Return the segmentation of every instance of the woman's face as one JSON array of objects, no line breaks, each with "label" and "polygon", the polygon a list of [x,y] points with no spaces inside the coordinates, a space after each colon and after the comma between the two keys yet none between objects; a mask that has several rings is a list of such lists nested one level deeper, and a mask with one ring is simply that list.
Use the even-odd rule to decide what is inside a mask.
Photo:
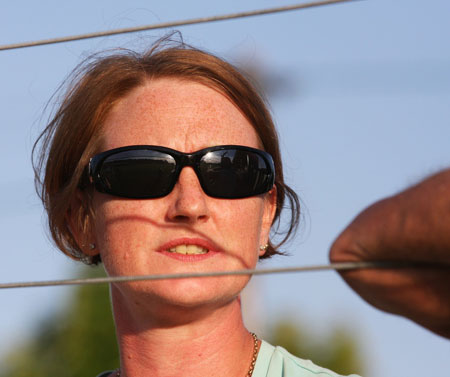
[{"label": "woman's face", "polygon": [[[194,170],[186,166],[181,172],[178,182],[170,194],[162,198],[141,200],[120,198],[95,192],[93,202],[95,217],[92,235],[105,267],[109,275],[134,275],[215,271],[254,268],[261,252],[259,247],[267,242],[275,207],[275,192],[249,198],[229,200],[209,197],[202,190]],[[237,107],[224,96],[216,91],[195,82],[166,78],[151,81],[147,85],[139,87],[115,104],[105,123],[102,151],[124,146],[142,144],[163,146],[183,152],[193,152],[211,146],[233,144],[259,148],[260,142],[256,132]],[[189,306],[234,299],[248,281],[247,277],[230,277],[172,280],[123,284],[116,286],[124,297],[133,298],[133,302],[144,294],[146,302],[152,298],[184,306]]]}]

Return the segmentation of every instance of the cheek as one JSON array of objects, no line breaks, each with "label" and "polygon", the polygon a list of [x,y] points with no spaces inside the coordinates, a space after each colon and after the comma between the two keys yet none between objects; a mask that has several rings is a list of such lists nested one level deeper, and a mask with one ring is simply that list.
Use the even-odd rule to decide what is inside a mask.
[{"label": "cheek", "polygon": [[248,199],[236,200],[233,201],[221,211],[223,224],[221,224],[222,234],[227,237],[229,242],[233,243],[233,249],[250,250],[257,252],[259,244],[262,226],[263,206],[263,200],[259,198],[246,198]]},{"label": "cheek", "polygon": [[155,220],[148,215],[149,211],[144,211],[145,207],[139,201],[130,201],[110,200],[101,202],[96,208],[96,221],[95,226],[96,238],[102,258],[105,267],[109,273],[117,273],[118,269],[134,271],[139,262],[139,259],[136,254],[151,247],[150,240],[155,239],[155,235],[151,232],[154,228]]}]

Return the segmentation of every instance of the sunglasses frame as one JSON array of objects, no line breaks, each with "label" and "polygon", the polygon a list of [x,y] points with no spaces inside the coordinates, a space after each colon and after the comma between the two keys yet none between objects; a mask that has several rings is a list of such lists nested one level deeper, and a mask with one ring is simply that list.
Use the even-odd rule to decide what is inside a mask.
[{"label": "sunglasses frame", "polygon": [[[222,145],[205,148],[192,153],[186,153],[165,147],[153,145],[134,145],[116,148],[99,153],[94,156],[89,160],[88,169],[89,180],[94,186],[97,191],[115,196],[133,199],[150,199],[163,197],[168,195],[174,188],[181,172],[184,167],[193,167],[202,188],[206,195],[217,198],[232,199],[244,198],[263,194],[271,190],[275,182],[275,169],[273,160],[270,154],[262,150],[245,146],[237,145]],[[166,193],[156,196],[131,196],[119,195],[112,190],[105,187],[99,174],[103,163],[108,157],[119,153],[134,150],[149,150],[167,154],[174,158],[176,165],[172,180],[170,185],[171,189]],[[205,188],[200,168],[201,160],[207,153],[212,152],[221,151],[222,150],[230,150],[251,152],[262,158],[265,162],[270,171],[269,179],[269,183],[265,186],[251,195],[240,196],[212,195],[208,191],[208,187]]]}]

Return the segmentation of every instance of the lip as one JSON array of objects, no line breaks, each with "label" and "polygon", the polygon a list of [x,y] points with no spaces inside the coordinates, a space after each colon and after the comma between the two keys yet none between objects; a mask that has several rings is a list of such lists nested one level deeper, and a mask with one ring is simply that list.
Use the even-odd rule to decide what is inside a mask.
[{"label": "lip", "polygon": [[[224,251],[219,247],[210,241],[200,238],[182,237],[184,238],[178,238],[165,243],[158,248],[157,252],[172,258],[175,259],[188,262],[192,262],[199,261],[210,258],[219,254]],[[195,245],[209,250],[206,254],[192,254],[188,255],[175,253],[167,251],[171,248],[178,246],[179,245]]]}]

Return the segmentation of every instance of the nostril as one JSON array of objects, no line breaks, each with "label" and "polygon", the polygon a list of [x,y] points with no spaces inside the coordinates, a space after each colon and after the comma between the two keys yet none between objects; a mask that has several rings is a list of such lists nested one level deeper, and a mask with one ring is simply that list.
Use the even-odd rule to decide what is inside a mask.
[{"label": "nostril", "polygon": [[185,215],[182,215],[178,214],[180,215],[176,215],[172,218],[175,220],[178,221],[185,221],[189,220],[189,217]]},{"label": "nostril", "polygon": [[199,217],[198,215],[198,220],[203,221],[201,220],[205,220],[209,217],[206,215],[200,215]]},{"label": "nostril", "polygon": [[208,216],[204,214],[198,215],[197,215],[193,213],[189,214],[176,214],[176,215],[172,217],[173,221],[180,222],[202,221],[205,221],[208,217]]}]

